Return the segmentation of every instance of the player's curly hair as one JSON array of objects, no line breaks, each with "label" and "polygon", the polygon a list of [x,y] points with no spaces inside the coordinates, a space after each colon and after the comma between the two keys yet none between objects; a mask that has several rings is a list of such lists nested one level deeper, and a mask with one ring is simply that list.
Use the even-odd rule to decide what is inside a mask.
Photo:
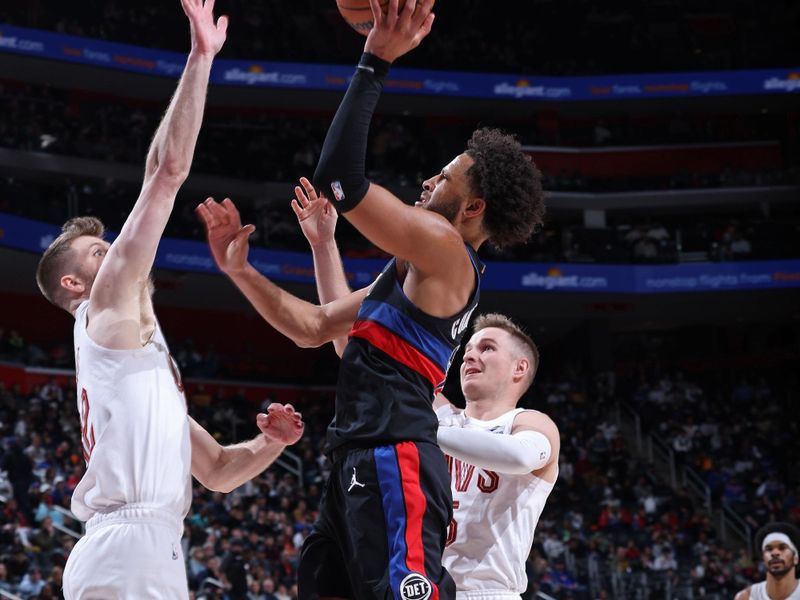
[{"label": "player's curly hair", "polygon": [[526,242],[542,223],[545,213],[545,204],[540,172],[515,138],[497,129],[482,128],[475,131],[469,141],[466,153],[475,161],[467,173],[474,192],[486,201],[484,226],[492,244],[500,248]]},{"label": "player's curly hair", "polygon": [[105,232],[105,228],[102,222],[95,217],[77,217],[69,220],[63,225],[61,233],[47,248],[39,262],[36,273],[36,282],[43,295],[52,303],[61,308],[68,309],[69,299],[67,292],[61,287],[61,278],[75,266],[70,263],[72,256],[71,247],[72,243],[76,238],[87,235],[102,238]]}]

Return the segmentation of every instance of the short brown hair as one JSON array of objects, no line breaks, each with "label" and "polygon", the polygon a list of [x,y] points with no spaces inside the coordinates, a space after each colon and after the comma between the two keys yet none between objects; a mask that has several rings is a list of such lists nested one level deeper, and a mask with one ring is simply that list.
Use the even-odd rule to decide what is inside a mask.
[{"label": "short brown hair", "polygon": [[61,285],[61,279],[72,266],[68,263],[71,256],[71,244],[77,237],[90,236],[101,238],[105,235],[105,227],[99,219],[90,216],[72,218],[63,225],[62,232],[49,246],[42,256],[37,267],[36,276],[37,285],[44,296],[53,304],[61,308],[68,309],[69,299],[66,292]]},{"label": "short brown hair", "polygon": [[538,347],[528,334],[508,316],[498,313],[489,313],[478,316],[473,325],[473,335],[484,329],[492,327],[501,329],[507,332],[521,345],[531,362],[531,369],[530,376],[526,390],[532,383],[539,366],[540,356]]}]

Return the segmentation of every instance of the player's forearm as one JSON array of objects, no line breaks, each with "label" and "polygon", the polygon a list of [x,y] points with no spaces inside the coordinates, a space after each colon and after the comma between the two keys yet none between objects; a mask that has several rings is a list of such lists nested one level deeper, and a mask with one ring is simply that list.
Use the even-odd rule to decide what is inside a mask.
[{"label": "player's forearm", "polygon": [[351,292],[343,266],[342,260],[335,240],[311,246],[314,264],[317,290],[321,305],[346,296]]},{"label": "player's forearm", "polygon": [[241,272],[228,274],[239,289],[265,321],[300,347],[316,347],[327,341],[323,336],[323,316],[321,307],[309,303],[287,292],[259,273],[255,268],[248,264]]},{"label": "player's forearm", "polygon": [[365,52],[329,128],[322,148],[319,162],[313,178],[314,186],[331,199],[332,204],[339,212],[345,212],[356,206],[365,197],[370,185],[365,175],[365,163],[369,126],[383,88],[383,79],[388,72],[389,63]]},{"label": "player's forearm", "polygon": [[439,445],[445,453],[474,466],[501,473],[516,474],[524,474],[542,468],[548,464],[552,450],[549,442],[543,434],[527,430],[513,435],[499,434],[473,429],[465,429],[458,427],[439,427],[437,437]]},{"label": "player's forearm", "polygon": [[182,183],[189,174],[196,143],[203,117],[208,84],[213,56],[193,51],[188,56],[186,65],[174,95],[151,144],[146,163],[146,179],[158,173]]},{"label": "player's forearm", "polygon": [[[316,285],[320,303],[325,304],[346,296],[351,293],[343,267],[342,260],[335,239],[312,247],[315,272]],[[347,342],[347,336],[340,336],[333,340],[334,345],[337,355],[341,357]]]},{"label": "player's forearm", "polygon": [[222,448],[216,467],[213,482],[213,490],[227,493],[260,474],[278,458],[286,447],[284,444],[270,440],[262,434],[250,441]]}]

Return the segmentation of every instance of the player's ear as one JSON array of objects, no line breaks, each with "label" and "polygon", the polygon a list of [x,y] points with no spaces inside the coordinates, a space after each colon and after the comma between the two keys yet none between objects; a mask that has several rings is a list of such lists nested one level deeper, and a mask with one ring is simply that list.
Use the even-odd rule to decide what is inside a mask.
[{"label": "player's ear", "polygon": [[463,211],[465,218],[474,218],[484,214],[486,207],[486,201],[481,197],[470,197],[466,203]]},{"label": "player's ear", "polygon": [[80,277],[76,276],[72,274],[62,276],[60,283],[61,287],[72,293],[82,293],[85,289],[85,284]]},{"label": "player's ear", "polygon": [[530,362],[527,357],[521,357],[517,359],[516,358],[513,374],[515,381],[518,381],[525,377],[530,370],[531,366]]}]

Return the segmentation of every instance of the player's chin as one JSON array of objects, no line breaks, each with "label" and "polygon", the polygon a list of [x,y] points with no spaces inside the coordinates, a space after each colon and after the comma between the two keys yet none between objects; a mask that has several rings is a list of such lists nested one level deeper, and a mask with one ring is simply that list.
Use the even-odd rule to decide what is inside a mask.
[{"label": "player's chin", "polygon": [[466,375],[461,378],[461,384],[462,390],[465,395],[470,394],[470,393],[474,395],[474,393],[480,390],[480,386],[476,379],[474,375]]}]

